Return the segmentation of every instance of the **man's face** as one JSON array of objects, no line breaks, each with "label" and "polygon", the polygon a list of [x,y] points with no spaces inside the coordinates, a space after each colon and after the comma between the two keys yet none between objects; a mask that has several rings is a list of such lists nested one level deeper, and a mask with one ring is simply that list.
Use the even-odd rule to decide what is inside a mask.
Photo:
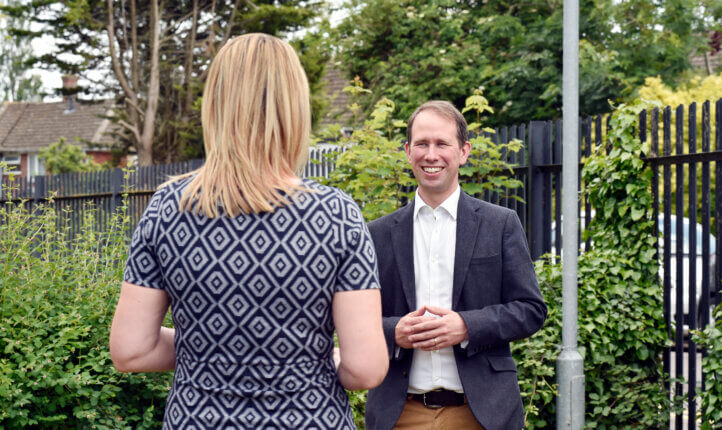
[{"label": "man's face", "polygon": [[418,183],[420,195],[426,203],[433,207],[437,206],[453,193],[458,182],[458,170],[467,160],[471,147],[469,142],[465,142],[460,146],[457,136],[455,122],[431,110],[424,110],[417,115],[414,121],[411,132],[412,140],[405,145],[406,154]]}]

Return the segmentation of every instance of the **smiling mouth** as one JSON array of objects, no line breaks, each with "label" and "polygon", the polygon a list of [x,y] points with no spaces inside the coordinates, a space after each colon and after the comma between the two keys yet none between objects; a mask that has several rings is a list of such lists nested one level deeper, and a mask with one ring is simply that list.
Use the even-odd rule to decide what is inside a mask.
[{"label": "smiling mouth", "polygon": [[441,171],[443,169],[440,167],[423,167],[422,170],[426,173],[436,173]]}]

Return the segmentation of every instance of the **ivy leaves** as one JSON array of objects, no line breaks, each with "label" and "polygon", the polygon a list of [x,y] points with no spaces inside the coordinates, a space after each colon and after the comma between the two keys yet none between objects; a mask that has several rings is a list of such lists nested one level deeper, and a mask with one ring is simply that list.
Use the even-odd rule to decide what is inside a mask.
[{"label": "ivy leaves", "polygon": [[[581,255],[578,262],[579,349],[584,357],[586,388],[586,428],[617,429],[633,427],[646,428],[665,428],[671,403],[664,387],[660,356],[668,342],[662,311],[662,288],[657,275],[656,247],[658,239],[653,235],[652,200],[650,189],[651,172],[642,161],[641,142],[633,135],[639,113],[649,105],[640,102],[617,107],[612,117],[606,143],[587,159],[582,174],[586,187],[585,192],[594,209],[594,215],[584,236],[592,241],[593,246]],[[561,265],[550,258],[536,262],[537,277],[550,312],[545,327],[534,336],[513,345],[514,357],[530,364],[530,370],[519,366],[520,386],[528,393],[524,400],[527,413],[526,426],[531,429],[548,427],[555,420],[554,409],[555,380],[550,375],[561,339]]]}]

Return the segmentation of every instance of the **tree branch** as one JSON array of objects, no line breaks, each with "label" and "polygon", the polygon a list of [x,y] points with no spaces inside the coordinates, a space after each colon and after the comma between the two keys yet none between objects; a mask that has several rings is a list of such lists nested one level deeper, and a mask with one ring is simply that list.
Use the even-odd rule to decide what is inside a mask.
[{"label": "tree branch", "polygon": [[137,96],[132,89],[129,84],[126,76],[122,69],[116,48],[114,20],[113,13],[113,7],[112,0],[106,0],[107,8],[107,21],[106,26],[109,42],[109,48],[112,66],[115,75],[119,82],[124,93],[128,99],[135,101]]},{"label": "tree branch", "polygon": [[123,120],[119,120],[118,119],[117,124],[121,126],[132,133],[137,141],[141,140],[140,139],[140,134],[137,127]]}]

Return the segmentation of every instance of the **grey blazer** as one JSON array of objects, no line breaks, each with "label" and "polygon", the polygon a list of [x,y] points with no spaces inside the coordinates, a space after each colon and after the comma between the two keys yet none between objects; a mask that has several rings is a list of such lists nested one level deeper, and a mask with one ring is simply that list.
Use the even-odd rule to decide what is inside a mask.
[{"label": "grey blazer", "polygon": [[[461,192],[458,207],[452,301],[452,309],[460,314],[468,328],[469,342],[466,348],[453,346],[460,379],[472,413],[486,430],[519,429],[523,427],[523,409],[514,361],[511,355],[509,342],[530,336],[542,327],[546,317],[547,309],[540,292],[523,229],[514,211],[478,200]],[[381,385],[369,391],[365,417],[367,430],[391,430],[399,417],[405,404],[413,350],[401,349],[399,354],[394,354],[396,348],[394,330],[399,318],[416,308],[413,250],[413,204],[409,204],[393,213],[371,222],[369,226],[378,258],[381,287],[384,331],[391,361],[388,373]]]}]

